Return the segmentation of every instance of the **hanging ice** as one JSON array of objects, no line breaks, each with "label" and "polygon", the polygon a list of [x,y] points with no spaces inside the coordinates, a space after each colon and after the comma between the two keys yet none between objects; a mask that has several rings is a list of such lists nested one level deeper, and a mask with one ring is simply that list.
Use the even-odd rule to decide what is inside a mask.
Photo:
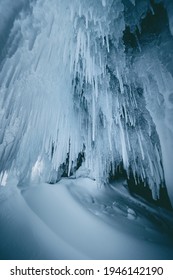
[{"label": "hanging ice", "polygon": [[[115,173],[121,164],[129,177],[133,174],[136,181],[141,180],[149,185],[155,198],[159,197],[159,190],[166,180],[167,185],[171,193],[172,172],[168,169],[173,162],[170,154],[173,144],[173,128],[172,124],[173,100],[172,96],[173,76],[172,64],[173,56],[171,52],[173,46],[172,29],[172,22],[173,14],[171,1],[151,1],[105,0],[72,1],[64,0],[20,1],[12,8],[18,10],[18,16],[14,17],[14,13],[8,8],[5,1],[0,0],[1,14],[6,13],[5,23],[0,34],[4,38],[0,47],[0,117],[1,121],[0,134],[0,169],[1,177],[10,172],[15,172],[20,183],[34,178],[37,170],[40,180],[55,181],[65,172],[68,176],[74,172],[82,162],[84,167],[92,171],[94,176],[99,182],[108,180],[110,175]],[[162,9],[163,19],[159,26],[147,27],[146,17],[156,20],[159,15],[159,9]],[[167,59],[166,52],[170,54]]]}]

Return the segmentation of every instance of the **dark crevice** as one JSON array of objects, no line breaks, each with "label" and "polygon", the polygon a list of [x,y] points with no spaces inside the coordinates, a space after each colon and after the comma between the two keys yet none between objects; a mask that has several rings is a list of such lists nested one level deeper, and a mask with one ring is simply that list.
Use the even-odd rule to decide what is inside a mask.
[{"label": "dark crevice", "polygon": [[72,161],[70,172],[70,174],[68,174],[69,162],[69,153],[67,153],[67,156],[65,162],[60,165],[58,171],[54,170],[50,179],[48,182],[50,184],[55,184],[61,180],[61,178],[68,177],[74,175],[74,174],[81,166],[85,159],[85,155],[84,151],[85,147],[78,155],[77,159],[74,161]]},{"label": "dark crevice", "polygon": [[139,44],[140,42],[141,46],[147,44],[156,39],[158,39],[159,36],[165,28],[169,29],[169,26],[167,12],[163,4],[164,3],[157,3],[156,4],[154,0],[151,0],[151,6],[153,11],[149,10],[145,17],[141,19],[139,24],[140,26],[140,32],[138,27],[136,25],[136,30],[133,34],[130,29],[130,26],[126,25],[123,36],[123,41],[127,52],[129,49],[138,50],[139,48]]},{"label": "dark crevice", "polygon": [[148,202],[156,206],[165,208],[165,209],[173,211],[173,209],[170,201],[165,183],[163,182],[162,186],[160,186],[159,194],[159,198],[157,200],[153,199],[152,192],[147,183],[142,181],[141,178],[135,178],[132,172],[127,173],[123,166],[123,163],[121,163],[117,166],[116,171],[114,175],[111,170],[110,175],[110,182],[116,180],[118,180],[123,179],[127,181],[128,189],[131,195],[133,196],[137,195],[144,199]]}]

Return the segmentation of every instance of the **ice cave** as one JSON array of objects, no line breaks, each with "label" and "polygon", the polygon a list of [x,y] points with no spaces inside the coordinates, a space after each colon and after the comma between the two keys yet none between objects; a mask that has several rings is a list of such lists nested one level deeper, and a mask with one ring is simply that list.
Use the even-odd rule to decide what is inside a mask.
[{"label": "ice cave", "polygon": [[19,259],[157,259],[173,259],[173,0],[15,0],[0,0],[0,260]]}]

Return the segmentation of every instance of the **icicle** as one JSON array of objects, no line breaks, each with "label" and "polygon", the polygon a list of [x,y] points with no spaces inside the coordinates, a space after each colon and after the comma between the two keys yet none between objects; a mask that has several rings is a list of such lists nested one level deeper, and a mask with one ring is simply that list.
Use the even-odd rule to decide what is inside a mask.
[{"label": "icicle", "polygon": [[106,0],[102,0],[102,3],[103,7],[106,7]]},{"label": "icicle", "polygon": [[5,169],[5,171],[0,173],[0,185],[4,187],[6,186],[8,177],[8,173]]},{"label": "icicle", "polygon": [[121,93],[124,93],[124,90],[122,78],[119,72],[118,68],[116,68],[116,72],[117,76],[119,82],[120,88]]}]

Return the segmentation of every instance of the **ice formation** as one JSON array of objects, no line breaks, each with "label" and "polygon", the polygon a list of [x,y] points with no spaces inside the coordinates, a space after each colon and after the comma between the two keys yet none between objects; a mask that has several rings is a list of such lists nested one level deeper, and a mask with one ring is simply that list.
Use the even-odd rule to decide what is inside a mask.
[{"label": "ice formation", "polygon": [[173,111],[173,2],[168,0],[87,0],[28,0],[8,1],[0,0],[0,13],[2,23],[0,29],[1,44],[0,45],[0,172],[2,181],[6,180],[7,174],[15,173],[20,183],[27,180],[56,181],[65,172],[68,176],[75,172],[81,162],[84,169],[92,170],[92,176],[100,182],[106,182],[111,174],[115,174],[121,164],[129,177],[133,173],[136,183],[140,179],[151,188],[153,196],[156,200],[159,195],[159,189],[166,183],[171,197],[173,176],[171,170],[173,163],[172,149],[173,145],[173,127],[172,123]]}]

